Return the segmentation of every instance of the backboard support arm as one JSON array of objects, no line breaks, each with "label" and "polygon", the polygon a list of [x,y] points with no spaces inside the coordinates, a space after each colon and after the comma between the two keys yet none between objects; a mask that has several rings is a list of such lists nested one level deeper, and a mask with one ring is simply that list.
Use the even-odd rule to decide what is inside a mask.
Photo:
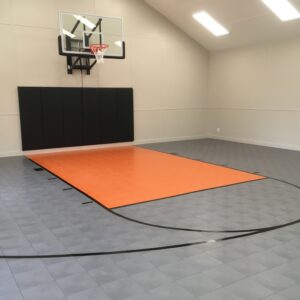
[{"label": "backboard support arm", "polygon": [[[96,65],[97,61],[95,59],[93,54],[84,54],[80,55],[74,54],[69,54],[62,51],[62,45],[61,36],[58,36],[58,41],[59,55],[66,56],[67,62],[67,73],[71,75],[72,73],[73,75],[73,70],[82,70],[86,71],[86,74],[89,75],[92,68]],[[125,59],[126,54],[125,49],[125,43],[123,40],[122,44],[123,50],[123,55],[121,56],[104,56],[105,59]],[[92,59],[92,64],[91,62]]]}]

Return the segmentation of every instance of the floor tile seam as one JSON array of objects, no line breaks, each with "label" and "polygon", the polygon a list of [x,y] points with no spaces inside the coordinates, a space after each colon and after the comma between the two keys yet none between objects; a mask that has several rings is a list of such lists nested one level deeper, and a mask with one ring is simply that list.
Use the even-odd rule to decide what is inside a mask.
[{"label": "floor tile seam", "polygon": [[[173,279],[169,276],[164,273],[159,269],[158,268],[158,267],[150,262],[154,267],[154,268],[144,271],[140,272],[130,275],[125,271],[130,279],[134,280],[136,282],[136,281],[133,277],[148,271],[154,271],[154,270],[159,273],[163,273],[162,274],[167,276],[170,280],[169,284],[170,283],[174,283],[177,281]],[[158,286],[154,288],[157,288],[162,286],[165,284],[161,284]],[[140,284],[137,281],[137,283],[139,286]],[[147,292],[149,291],[147,290],[146,290]]]},{"label": "floor tile seam", "polygon": [[[31,241],[29,241],[25,233],[24,233],[19,225],[19,224],[16,223],[17,226],[22,233],[27,242],[31,245],[32,249],[34,249],[36,251]],[[43,260],[43,259],[36,258],[39,259],[47,270],[49,274],[53,280],[55,282],[56,282],[55,278],[52,275],[52,274]],[[68,250],[64,245],[60,243],[60,241],[57,242],[64,248],[64,249],[68,251]],[[50,230],[49,228],[45,226],[47,228]],[[58,238],[54,235],[56,238],[56,239]],[[11,271],[11,268],[10,269]],[[13,274],[14,276],[14,273]],[[15,276],[14,277],[15,279]],[[16,282],[17,284],[17,281]]]},{"label": "floor tile seam", "polygon": [[[32,213],[36,218],[39,222],[40,221],[47,230],[48,232],[52,234],[53,237],[55,237],[57,243],[66,251],[70,252],[70,250],[62,244],[58,237],[53,231],[52,229],[51,229],[46,225],[44,220],[35,212],[33,210],[30,206],[29,204],[28,207]],[[15,222],[20,230],[24,236],[25,239],[29,242],[33,249],[36,249],[33,246],[32,242],[29,240],[28,240],[27,236],[23,231],[19,225]]]},{"label": "floor tile seam", "polygon": [[[285,262],[270,268],[266,268],[266,269],[261,271],[254,274],[252,274],[248,276],[246,275],[242,278],[228,285],[223,286],[217,289],[227,288],[226,289],[232,285],[236,284],[242,281],[247,279],[251,279],[253,281],[254,281],[253,279],[254,277],[266,272],[271,271],[288,263],[289,262]],[[243,258],[241,259],[237,259],[239,260],[232,261],[228,263],[223,263],[222,265],[229,267],[229,268],[242,274],[243,275],[240,271],[236,270],[232,267],[231,268],[230,263],[241,260],[245,259]],[[297,285],[299,285],[295,282],[296,283],[291,286]],[[268,295],[266,298],[271,296],[272,295]],[[203,272],[210,270],[208,269]],[[268,289],[270,290],[269,287]],[[210,269],[212,269],[211,267]],[[202,271],[201,273],[203,273]]]},{"label": "floor tile seam", "polygon": [[[270,251],[279,246],[277,245],[267,250],[265,249],[246,256],[245,257],[230,261],[231,262],[221,263],[221,265],[227,266],[232,269],[235,269],[229,265],[232,264],[230,263],[237,262],[243,260],[248,259],[252,256],[257,254],[261,254],[266,251]],[[290,262],[289,260],[286,261],[281,263],[275,266],[273,266],[270,270],[269,268],[260,272],[256,273],[256,275],[264,272],[267,270],[269,271],[281,266]],[[217,259],[214,257],[209,255],[208,252],[209,250],[202,253],[205,254],[214,259]],[[297,259],[296,257],[295,260],[296,260],[300,259],[300,255]],[[266,233],[268,232],[264,232],[262,233]],[[278,256],[282,257],[279,255],[278,255]],[[276,252],[275,254],[277,255]],[[213,266],[212,268],[214,268]]]},{"label": "floor tile seam", "polygon": [[[213,290],[203,293],[205,294],[200,295],[200,297],[203,297],[211,293],[222,289],[226,289],[226,286],[222,286],[222,285],[215,281],[216,283],[217,284],[221,286],[218,287],[213,289]],[[182,285],[179,281],[182,280],[187,277],[191,277],[195,275],[198,275],[198,273],[194,274],[193,275],[184,277],[177,280],[176,281],[175,283],[179,285],[181,287],[187,290],[188,292],[189,290],[187,288]],[[195,296],[195,299],[199,299],[200,298],[196,298],[199,296]],[[213,279],[209,278],[207,279],[214,281]],[[191,292],[190,293],[193,295]]]},{"label": "floor tile seam", "polygon": [[292,284],[292,285],[286,288],[282,289],[281,288],[278,292],[274,292],[274,293],[263,298],[261,300],[267,299],[271,296],[274,296],[279,295],[284,292],[290,290],[290,289],[295,287],[300,285],[298,284],[300,283],[295,283],[297,284]]},{"label": "floor tile seam", "polygon": [[20,293],[20,294],[24,300],[25,300],[25,295],[24,297],[23,291],[19,285],[19,284],[16,279],[16,277],[13,271],[12,270],[12,269],[9,264],[7,259],[5,259],[7,265],[11,273],[13,278],[14,278],[15,283]]},{"label": "floor tile seam", "polygon": [[[56,286],[57,286],[64,296],[66,300],[70,298],[68,297],[73,294],[73,295],[79,293],[77,292],[73,293],[68,295],[60,286],[58,282],[61,278],[55,278],[55,276],[54,276],[49,268],[49,266],[41,259],[42,262],[50,275],[53,280],[54,283],[55,281]],[[99,287],[99,286],[94,280],[91,276],[85,269],[84,272],[76,273],[75,275],[80,274],[80,273],[83,274],[88,275],[89,279],[93,282]],[[66,277],[68,277],[72,276],[75,274],[71,274]],[[72,260],[74,260],[73,257]],[[90,289],[89,287],[88,289]]]},{"label": "floor tile seam", "polygon": [[[55,238],[57,242],[64,250],[69,251],[69,249],[64,246],[59,240],[57,236],[55,235],[51,229],[46,226],[43,220],[40,220],[41,222],[47,229]],[[29,242],[31,246],[35,251],[37,254],[37,251],[33,245],[33,243],[29,240],[28,240],[27,236],[23,231],[19,225],[20,224],[17,224],[20,230],[23,234],[25,239]],[[40,217],[36,217],[39,219],[40,219]],[[34,214],[36,215],[35,212]]]},{"label": "floor tile seam", "polygon": [[[44,266],[44,268],[45,268],[52,279],[54,283],[55,282],[56,284],[56,281],[54,277],[52,276],[51,272],[50,272],[45,264],[42,259],[39,259],[39,261],[41,261]],[[35,251],[35,249],[32,244],[31,241],[29,241],[24,233],[21,229],[19,225],[19,224],[16,223],[17,226],[24,236],[24,237],[28,242],[31,246],[33,250],[34,249]],[[23,298],[25,299],[25,297],[23,291],[20,287],[17,281],[14,273],[11,269],[9,265],[9,267],[10,269],[13,274],[15,281],[18,287],[21,292]],[[60,288],[59,285],[58,288]],[[42,269],[41,267],[40,269]]]}]

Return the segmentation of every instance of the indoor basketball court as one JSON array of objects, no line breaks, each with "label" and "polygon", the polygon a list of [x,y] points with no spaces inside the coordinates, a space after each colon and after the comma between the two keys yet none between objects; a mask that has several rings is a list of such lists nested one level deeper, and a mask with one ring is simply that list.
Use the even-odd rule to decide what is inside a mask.
[{"label": "indoor basketball court", "polygon": [[98,0],[76,1],[0,0],[1,55],[0,127],[0,299],[137,300],[259,300],[299,300],[300,286],[300,151],[299,127],[300,62],[300,0]]}]

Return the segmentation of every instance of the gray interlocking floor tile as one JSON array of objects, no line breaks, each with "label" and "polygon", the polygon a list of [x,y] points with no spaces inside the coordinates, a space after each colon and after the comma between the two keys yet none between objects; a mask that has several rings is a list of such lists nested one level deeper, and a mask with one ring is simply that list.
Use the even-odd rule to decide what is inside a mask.
[{"label": "gray interlocking floor tile", "polygon": [[136,274],[132,276],[132,279],[136,281],[139,285],[143,287],[144,289],[149,290],[156,288],[160,286],[171,282],[172,280],[170,277],[156,269],[152,270],[146,271],[145,272]]},{"label": "gray interlocking floor tile", "polygon": [[220,289],[215,291],[199,297],[195,299],[198,300],[244,300],[244,298],[239,297],[228,290],[226,289]]},{"label": "gray interlocking floor tile", "polygon": [[141,295],[147,292],[144,289],[134,281],[130,279],[121,279],[112,282],[101,285],[101,286],[105,292],[111,299],[116,300],[123,300],[130,297],[135,296]]},{"label": "gray interlocking floor tile", "polygon": [[86,272],[79,263],[75,263],[74,261],[70,260],[67,261],[59,262],[55,264],[52,264],[48,266],[47,267],[54,279],[58,279],[70,276],[71,275],[77,274],[84,273]]},{"label": "gray interlocking floor tile", "polygon": [[181,260],[180,262],[170,263],[172,264],[165,265],[159,268],[160,271],[168,276],[173,280],[177,280],[185,277],[190,276],[202,271],[203,269],[201,266],[199,267],[190,262],[185,262],[184,264]]},{"label": "gray interlocking floor tile", "polygon": [[300,285],[298,285],[289,288],[275,295],[271,296],[267,298],[264,299],[266,300],[297,300],[299,299],[300,289]]},{"label": "gray interlocking floor tile", "polygon": [[240,251],[233,248],[224,246],[225,247],[220,247],[216,249],[210,250],[212,251],[207,252],[207,255],[220,262],[224,263],[228,263],[243,258],[244,256]]},{"label": "gray interlocking floor tile", "polygon": [[272,269],[273,270],[286,277],[296,281],[298,283],[300,283],[300,271],[299,273],[300,267],[299,260],[294,260],[282,265]]},{"label": "gray interlocking floor tile", "polygon": [[249,276],[255,274],[260,273],[268,269],[267,268],[267,267],[262,264],[258,262],[254,259],[244,258],[246,259],[242,259],[234,261],[229,263],[228,266],[237,271],[245,276]]},{"label": "gray interlocking floor tile", "polygon": [[20,291],[12,275],[3,275],[1,276],[0,277],[0,297],[2,297],[4,299],[10,299],[10,297],[19,297],[20,293]]},{"label": "gray interlocking floor tile", "polygon": [[33,287],[22,290],[22,294],[23,294],[25,300],[42,300],[40,299],[47,300],[66,300],[66,298],[63,293],[57,286],[54,282],[50,282],[52,283],[48,283],[37,285]]},{"label": "gray interlocking floor tile", "polygon": [[23,290],[35,287],[35,286],[47,283],[49,283],[53,282],[53,278],[45,267],[32,270],[28,271],[16,274],[15,273],[15,278],[19,287]]},{"label": "gray interlocking floor tile", "polygon": [[[263,299],[266,300],[289,300],[289,299],[284,297],[284,296],[277,295],[273,295],[271,296]],[[290,300],[292,300],[291,298]]]},{"label": "gray interlocking floor tile", "polygon": [[62,279],[57,279],[56,281],[58,285],[64,293],[64,294],[68,296],[91,288],[97,287],[97,285],[93,279],[91,277],[84,273],[78,273],[80,274],[76,274],[61,278]]},{"label": "gray interlocking floor tile", "polygon": [[113,300],[106,295],[101,287],[97,287],[97,288],[88,289],[81,292],[70,295],[67,299],[70,300]]},{"label": "gray interlocking floor tile", "polygon": [[267,288],[263,285],[253,280],[249,279],[244,279],[231,285],[226,288],[233,293],[233,294],[246,300],[252,300],[261,299],[270,295],[274,293],[273,292],[272,290]]},{"label": "gray interlocking floor tile", "polygon": [[159,252],[151,252],[143,254],[143,256],[155,266],[157,267],[160,266],[166,265],[174,262],[179,261],[180,258],[176,255],[170,251],[161,251]]},{"label": "gray interlocking floor tile", "polygon": [[113,260],[111,256],[98,256],[94,257],[92,256],[88,256],[86,257],[82,257],[77,259],[77,260],[84,269],[89,272],[89,271],[96,270],[99,268],[109,266],[112,264],[113,264]]},{"label": "gray interlocking floor tile", "polygon": [[181,287],[178,285],[170,283],[170,284],[163,285],[155,289],[151,290],[150,289],[150,293],[155,299],[160,300],[179,300],[183,299],[187,300],[192,299],[195,297],[185,289]]},{"label": "gray interlocking floor tile", "polygon": [[[64,297],[71,299],[97,299],[97,291],[104,300],[163,299],[170,297],[182,299],[192,297],[197,299],[238,300],[265,298],[276,300],[281,299],[298,299],[300,279],[300,224],[237,240],[162,251],[93,257],[44,259],[40,260],[14,260],[0,261],[0,299],[31,299],[44,299],[44,290],[48,290],[53,299]],[[114,216],[96,204],[82,205],[88,198],[75,190],[62,191],[69,186],[59,180],[47,181],[52,175],[46,172],[35,172],[33,163],[21,157],[0,158],[0,253],[10,255],[27,255],[117,250],[159,246],[195,241],[216,239],[229,235],[172,231],[136,224]],[[268,179],[254,182],[166,199],[118,209],[115,211],[140,220],[157,224],[200,229],[240,229],[276,225],[300,218],[300,194],[298,189],[280,182]],[[253,172],[281,179],[300,185],[300,152],[211,140],[200,140],[149,145],[145,147],[166,152],[175,152],[179,155]],[[175,296],[168,287],[178,292]]]},{"label": "gray interlocking floor tile", "polygon": [[201,295],[204,295],[221,287],[222,286],[215,281],[201,274],[197,274],[192,276],[191,276],[177,281],[178,284],[194,295],[194,297],[197,297]]},{"label": "gray interlocking floor tile", "polygon": [[251,278],[252,280],[257,282],[266,287],[274,292],[278,292],[279,291],[287,288],[296,284],[296,281],[281,274],[277,271],[273,269],[261,273]]},{"label": "gray interlocking floor tile", "polygon": [[41,260],[38,259],[34,260],[21,260],[17,259],[19,260],[8,260],[7,262],[11,271],[15,274],[18,274],[34,270],[39,269],[43,269],[44,267],[44,265]]},{"label": "gray interlocking floor tile", "polygon": [[149,294],[143,293],[143,294],[132,296],[129,297],[124,300],[141,300],[139,299],[148,300],[155,300],[155,298],[154,298]]},{"label": "gray interlocking floor tile", "polygon": [[226,286],[240,280],[246,276],[227,265],[220,265],[203,272],[202,274],[208,278],[212,279],[213,280],[217,283],[222,286]]},{"label": "gray interlocking floor tile", "polygon": [[16,294],[11,294],[3,296],[0,295],[0,300],[8,300],[6,299],[13,300],[24,300],[24,299],[21,293],[14,293]]},{"label": "gray interlocking floor tile", "polygon": [[199,268],[199,272],[202,272],[213,267],[223,264],[220,261],[205,254],[200,254],[198,255],[194,255],[182,260],[182,261],[184,264],[188,263],[193,264]]},{"label": "gray interlocking floor tile", "polygon": [[115,264],[129,275],[131,275],[153,269],[154,267],[154,265],[148,261],[147,260],[147,259],[142,256],[140,256],[135,258],[135,257],[123,260]]},{"label": "gray interlocking floor tile", "polygon": [[107,265],[94,269],[90,270],[89,273],[90,275],[98,285],[104,284],[110,282],[128,277],[128,275],[124,270],[117,266],[112,264],[108,265]]},{"label": "gray interlocking floor tile", "polygon": [[8,263],[6,261],[2,260],[2,262],[0,259],[0,278],[2,277],[4,278],[5,276],[9,276],[7,277],[11,276],[11,269],[9,267]]},{"label": "gray interlocking floor tile", "polygon": [[257,253],[248,257],[248,259],[252,260],[259,263],[263,265],[267,268],[269,269],[287,262],[287,259],[284,258],[276,254],[271,250],[272,251]]}]

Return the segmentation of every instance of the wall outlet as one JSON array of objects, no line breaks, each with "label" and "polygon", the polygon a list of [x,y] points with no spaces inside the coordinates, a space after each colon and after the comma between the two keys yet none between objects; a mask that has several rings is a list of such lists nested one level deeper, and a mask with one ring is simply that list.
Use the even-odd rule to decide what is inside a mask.
[{"label": "wall outlet", "polygon": [[219,129],[218,127],[216,130],[217,133],[220,133],[221,131],[220,127]]}]

